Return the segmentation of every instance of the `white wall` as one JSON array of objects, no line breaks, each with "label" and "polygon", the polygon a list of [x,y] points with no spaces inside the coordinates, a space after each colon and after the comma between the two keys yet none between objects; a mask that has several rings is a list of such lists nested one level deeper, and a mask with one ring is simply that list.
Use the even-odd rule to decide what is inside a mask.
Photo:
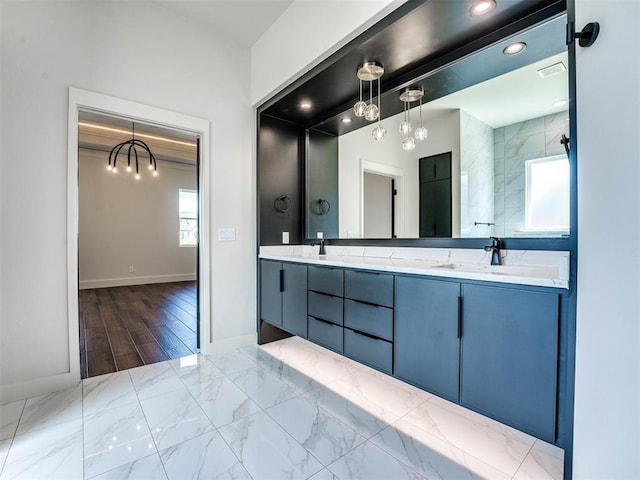
[{"label": "white wall", "polygon": [[640,42],[635,32],[640,21],[640,3],[636,0],[575,0],[578,31],[589,21],[599,21],[601,28],[599,39],[591,48],[577,48],[578,169],[579,242],[578,247],[578,298],[575,399],[574,479],[640,479],[640,356],[640,160]]},{"label": "white wall", "polygon": [[[401,203],[399,238],[417,238],[419,234],[419,158],[451,151],[452,157],[454,232],[459,225],[459,211],[458,204],[460,196],[459,187],[460,169],[460,120],[459,109],[423,109],[424,123],[429,132],[428,138],[422,141],[416,140],[416,148],[412,151],[404,151],[401,146],[404,136],[398,131],[403,114],[399,114],[381,121],[388,133],[382,141],[375,141],[370,134],[374,125],[367,126],[339,137],[339,238],[357,237],[361,239],[360,224],[360,205],[362,196],[360,190],[361,161],[363,160],[399,170],[403,177],[402,185],[398,188]],[[416,126],[417,112],[414,107],[412,114],[414,129]]]},{"label": "white wall", "polygon": [[[115,175],[105,169],[109,153],[95,150],[79,149],[79,276],[80,288],[98,288],[102,287],[192,280],[196,278],[196,248],[192,246],[180,247],[179,242],[179,189],[196,190],[197,171],[195,165],[158,161],[158,175],[153,177],[144,165],[138,181],[122,167]],[[133,266],[134,272],[129,272],[129,266]]]},{"label": "white wall", "polygon": [[258,106],[275,93],[336,51],[376,22],[405,2],[407,0],[295,0],[291,5],[252,47],[251,60],[251,105]]},{"label": "white wall", "polygon": [[[250,50],[232,43],[197,24],[182,19],[149,2],[128,2],[125,9],[120,2],[22,2],[1,2],[1,124],[2,128],[0,205],[2,222],[0,334],[0,398],[18,395],[24,385],[43,390],[53,389],[49,380],[70,371],[67,316],[66,195],[68,89],[70,85],[203,118],[211,121],[211,259],[212,337],[221,345],[230,345],[238,339],[252,338],[255,332],[255,183],[251,159],[251,139],[254,121],[249,98]],[[218,243],[215,239],[218,227],[236,227],[236,242]],[[37,346],[37,354],[24,354]]]}]

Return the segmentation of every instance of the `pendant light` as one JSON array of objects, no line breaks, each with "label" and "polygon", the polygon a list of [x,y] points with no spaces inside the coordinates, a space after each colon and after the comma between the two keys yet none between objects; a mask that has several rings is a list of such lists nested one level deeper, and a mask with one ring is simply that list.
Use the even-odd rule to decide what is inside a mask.
[{"label": "pendant light", "polygon": [[385,128],[381,123],[380,102],[380,87],[378,90],[378,122],[376,126],[373,130],[372,133],[373,138],[378,141],[382,140],[385,136],[387,132]]},{"label": "pendant light", "polygon": [[[403,103],[404,111],[403,121],[400,123],[399,128],[400,132],[406,136],[402,142],[402,148],[405,150],[411,150],[415,149],[415,140],[423,140],[427,138],[428,134],[428,130],[423,126],[422,109],[422,99],[424,92],[421,87],[411,86],[403,90],[400,94],[400,99]],[[420,101],[419,111],[420,125],[415,131],[413,138],[410,134],[413,129],[410,118],[411,102]]]},{"label": "pendant light", "polygon": [[[356,116],[363,117],[369,121],[374,121],[378,119],[380,114],[379,101],[377,106],[373,101],[373,97],[374,81],[377,80],[378,98],[379,100],[380,86],[380,78],[384,73],[384,69],[382,65],[377,62],[370,61],[372,62],[366,62],[358,67],[357,74],[360,84],[360,99],[354,106],[354,112]],[[362,97],[362,81],[369,81],[369,103],[364,102]]]},{"label": "pendant light", "polygon": [[132,124],[132,138],[113,147],[109,154],[107,170],[117,174],[117,159],[124,147],[128,146],[127,151],[127,164],[126,171],[131,172],[133,168],[132,165],[132,159],[133,157],[135,168],[135,178],[140,180],[139,165],[139,155],[138,148],[140,148],[148,154],[149,158],[149,164],[148,168],[153,171],[153,176],[158,176],[157,165],[155,157],[146,143],[141,140],[135,138],[135,123]]}]

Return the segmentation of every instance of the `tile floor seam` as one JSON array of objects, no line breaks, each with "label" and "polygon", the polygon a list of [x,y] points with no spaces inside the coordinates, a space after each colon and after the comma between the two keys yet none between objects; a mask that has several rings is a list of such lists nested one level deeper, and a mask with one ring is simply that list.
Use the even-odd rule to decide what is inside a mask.
[{"label": "tile floor seam", "polygon": [[220,437],[227,447],[238,461],[238,462],[243,468],[247,473],[252,480],[254,479],[253,475],[249,472],[242,461],[242,460],[232,448],[223,435],[216,429],[217,433]]},{"label": "tile floor seam", "polygon": [[[355,433],[355,434],[365,438],[365,440],[352,447],[341,455],[337,459],[329,463],[332,464],[340,458],[347,454],[368,441],[365,436],[359,433],[354,429],[350,426],[345,423],[320,406],[316,404],[316,406],[326,414],[330,416],[331,418]],[[297,441],[284,425],[283,425],[267,411],[269,409],[273,407],[269,407],[268,409],[264,409],[264,413],[266,414],[287,433],[300,445],[306,450],[313,456],[317,459],[320,464],[323,465],[323,469],[329,467],[326,465],[316,457],[314,456],[312,452],[308,449],[301,443]],[[319,472],[316,472],[308,478],[310,478]],[[286,400],[291,400],[300,396]]]},{"label": "tile floor seam", "polygon": [[536,442],[534,441],[533,443],[514,472],[511,476],[512,479],[514,479],[522,467],[522,466],[533,450],[534,446]]}]

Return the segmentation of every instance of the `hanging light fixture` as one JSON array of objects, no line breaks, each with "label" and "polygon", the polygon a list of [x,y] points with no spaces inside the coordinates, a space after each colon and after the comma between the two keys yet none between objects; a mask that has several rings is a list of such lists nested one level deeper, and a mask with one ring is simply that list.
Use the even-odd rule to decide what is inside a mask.
[{"label": "hanging light fixture", "polygon": [[[360,99],[354,106],[354,112],[356,116],[363,117],[369,121],[374,121],[379,118],[380,110],[379,105],[380,83],[380,78],[384,73],[384,69],[381,64],[371,61],[373,62],[366,62],[358,67],[357,74],[360,84]],[[363,102],[362,89],[362,81],[369,81],[369,103]],[[378,97],[378,106],[373,101],[373,90],[374,86],[373,82],[377,79]]]},{"label": "hanging light fixture", "polygon": [[378,122],[376,126],[373,130],[372,133],[373,138],[378,141],[382,140],[385,136],[387,132],[385,128],[381,123],[380,100],[380,89],[379,78],[378,81]]},{"label": "hanging light fixture", "polygon": [[[402,142],[402,148],[405,150],[411,150],[415,149],[415,139],[420,140],[426,139],[428,135],[428,130],[423,126],[422,109],[422,99],[424,92],[421,87],[411,86],[403,90],[400,94],[400,99],[403,103],[404,109],[404,113],[403,120],[400,124],[399,129],[402,134],[406,135]],[[411,103],[419,100],[420,104],[419,110],[420,122],[420,126],[415,130],[413,138],[410,134],[413,129],[410,118]]]},{"label": "hanging light fixture", "polygon": [[117,159],[122,150],[127,146],[127,163],[126,172],[132,172],[132,159],[133,157],[136,175],[135,173],[135,178],[140,180],[139,167],[139,154],[137,148],[142,148],[143,151],[146,151],[149,157],[149,164],[148,168],[153,171],[153,176],[157,176],[157,165],[155,157],[146,143],[141,140],[135,138],[135,122],[132,125],[132,138],[113,147],[109,155],[107,169],[115,174],[117,171]]}]

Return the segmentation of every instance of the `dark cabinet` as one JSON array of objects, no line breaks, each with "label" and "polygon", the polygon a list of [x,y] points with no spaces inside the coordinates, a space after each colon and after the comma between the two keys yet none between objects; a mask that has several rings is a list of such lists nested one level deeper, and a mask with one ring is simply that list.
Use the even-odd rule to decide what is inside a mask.
[{"label": "dark cabinet", "polygon": [[451,152],[442,154],[436,155],[419,159],[419,175],[420,179],[419,192],[419,237],[452,237],[452,194],[451,171]]},{"label": "dark cabinet", "polygon": [[344,270],[337,268],[309,266],[308,273],[308,339],[314,342],[339,353],[343,353],[343,323],[344,301],[343,296]]},{"label": "dark cabinet", "polygon": [[463,324],[461,345],[460,396],[461,404],[528,432],[550,442],[555,441],[557,372],[558,366],[558,345],[559,299],[557,294],[486,286],[464,284],[463,289]]},{"label": "dark cabinet", "polygon": [[458,309],[460,290],[460,283],[399,276],[396,280],[394,358],[396,376],[454,402],[458,402],[459,380],[459,313]]},{"label": "dark cabinet", "polygon": [[307,266],[300,264],[291,264],[265,260],[261,260],[261,268],[260,283],[261,287],[260,300],[260,318],[269,323],[304,338],[307,338],[307,304],[306,300],[307,286]]}]

